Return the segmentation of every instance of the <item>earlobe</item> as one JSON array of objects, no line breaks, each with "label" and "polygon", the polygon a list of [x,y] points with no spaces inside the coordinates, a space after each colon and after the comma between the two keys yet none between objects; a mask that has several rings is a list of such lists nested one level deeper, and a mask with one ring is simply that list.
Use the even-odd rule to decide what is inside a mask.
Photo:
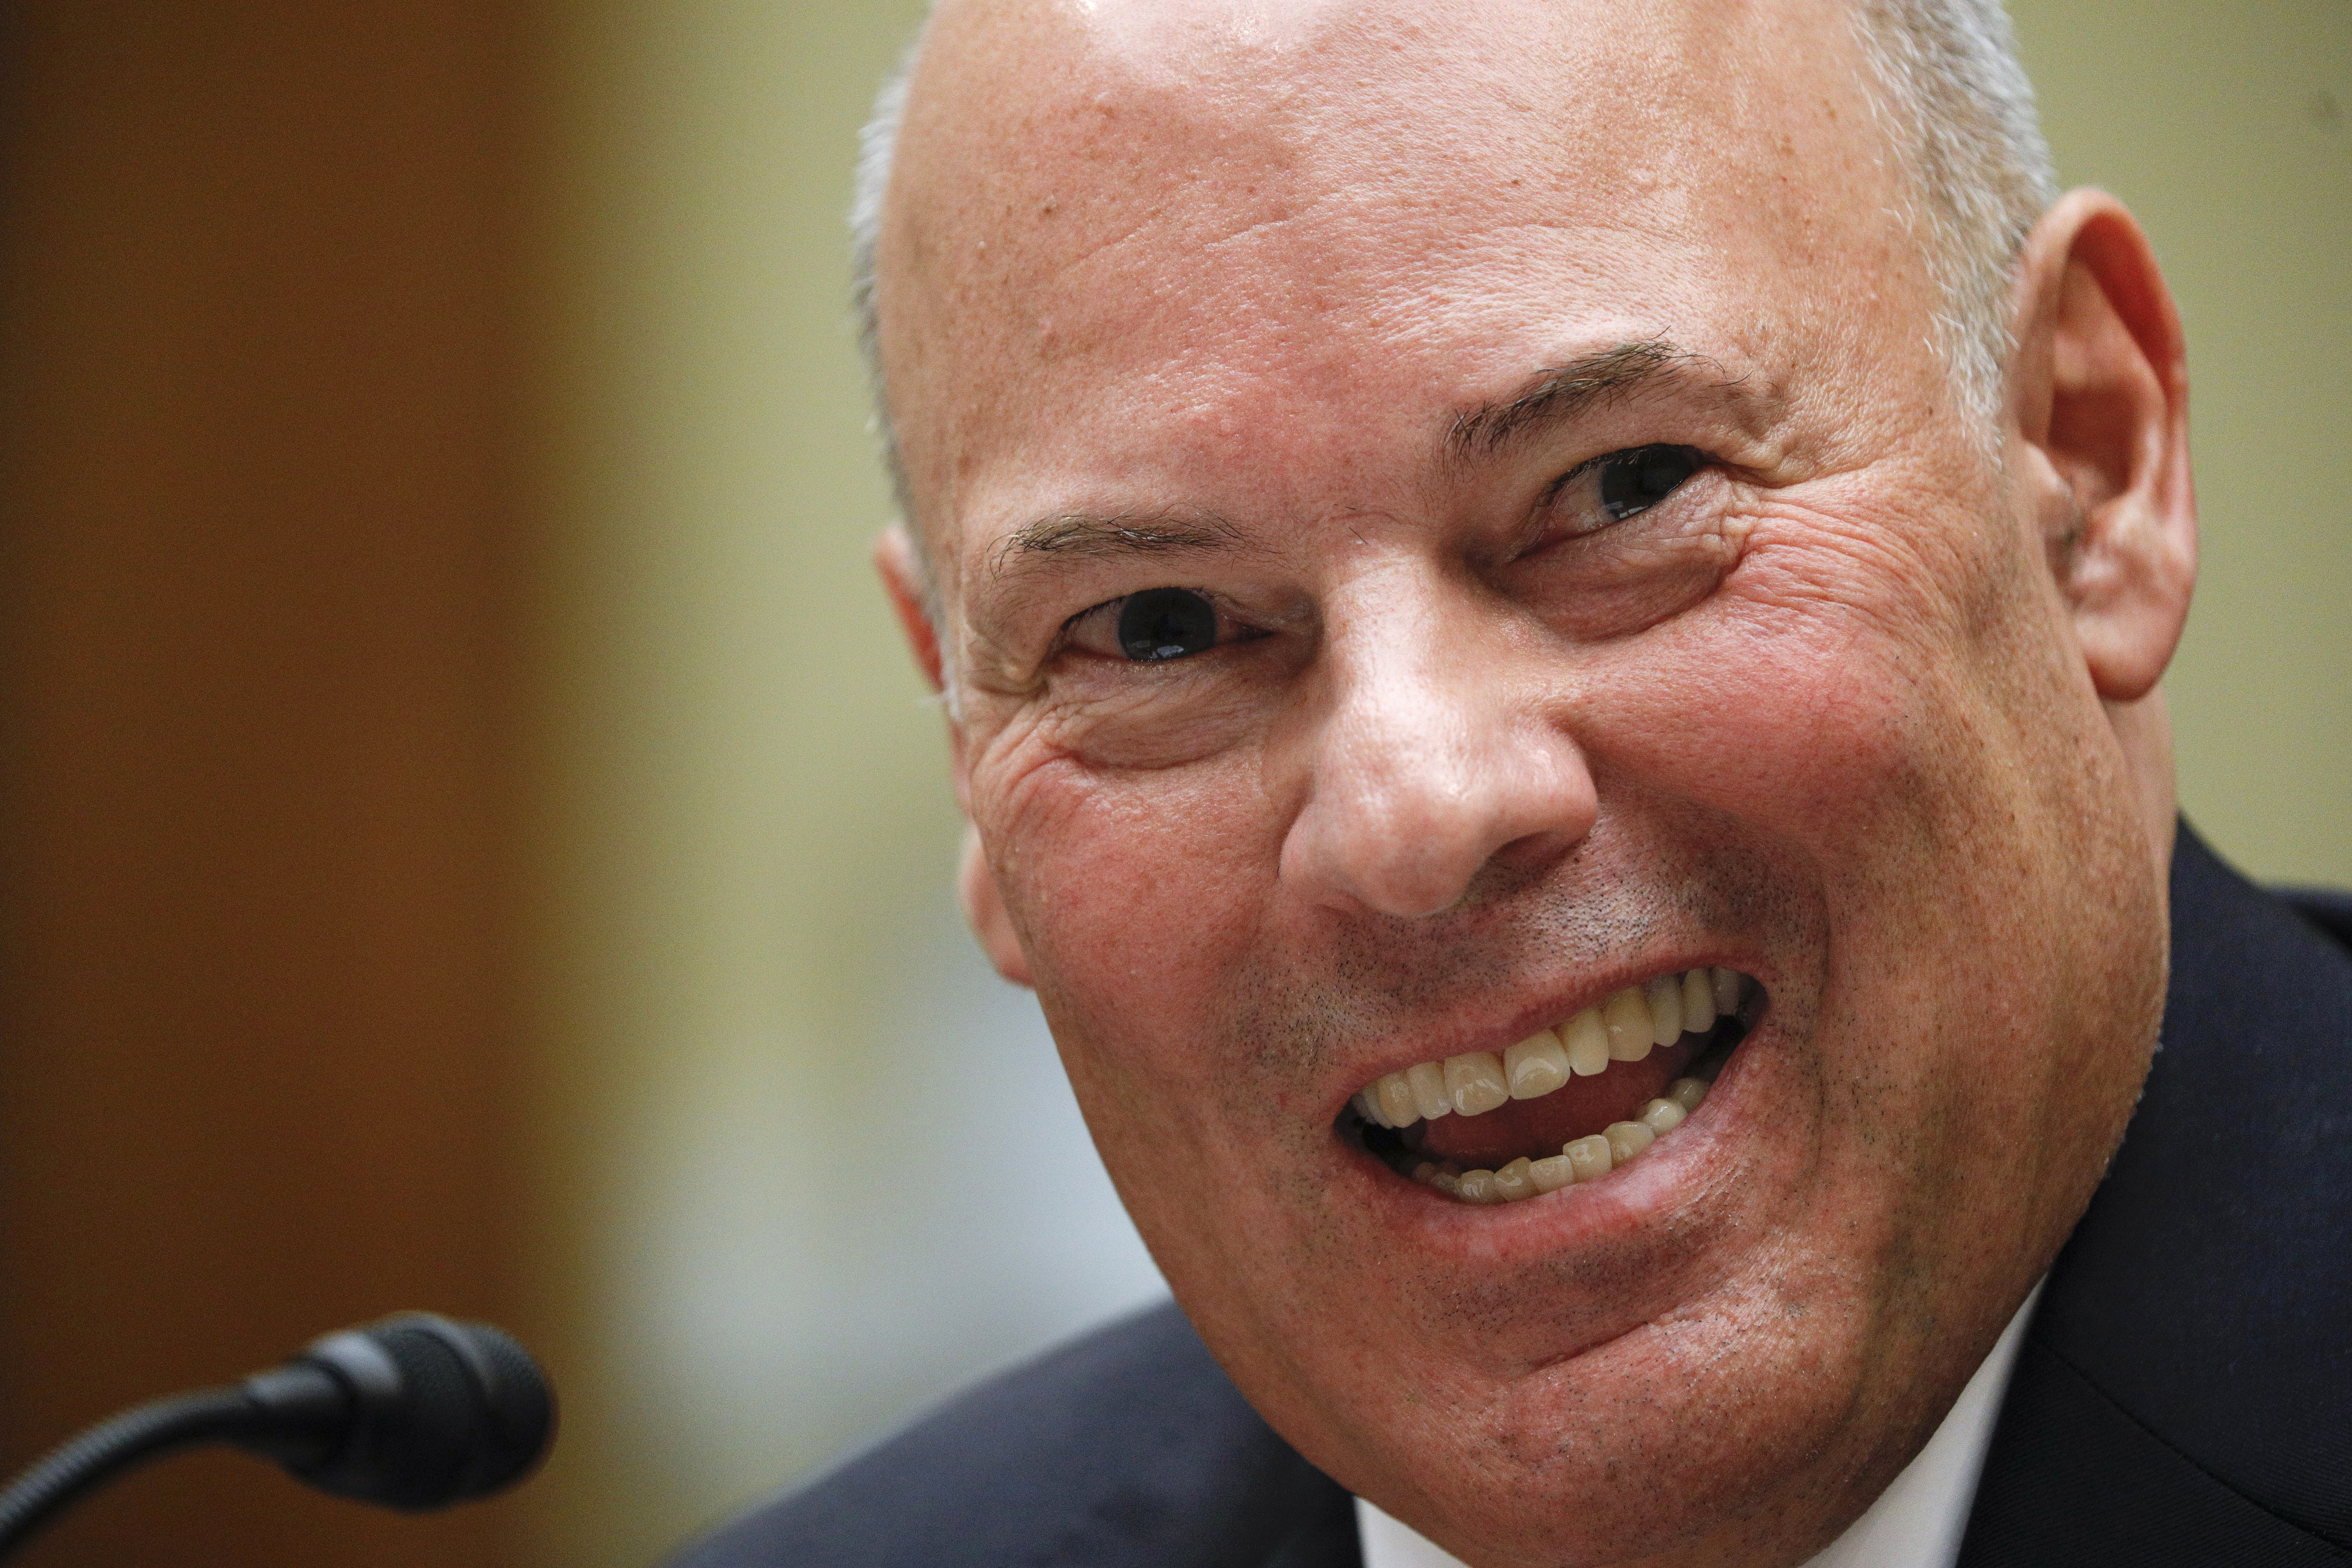
[{"label": "earlobe", "polygon": [[1026,987],[1034,984],[1028,966],[990,868],[977,828],[966,826],[959,869],[959,897],[967,922],[1001,976],[1011,982]]},{"label": "earlobe", "polygon": [[2146,237],[2123,205],[2103,192],[2073,191],[2052,208],[2028,240],[2019,271],[2017,347],[2011,361],[2011,408],[2029,457],[2021,479],[2035,489],[2053,574],[2070,609],[2087,668],[2101,697],[2114,702],[2134,702],[2154,687],[2172,655],[2185,620],[2196,564],[2196,521],[2187,440],[2185,353],[2179,320]]},{"label": "earlobe", "polygon": [[897,523],[886,530],[876,541],[873,558],[902,630],[924,677],[934,694],[944,690],[941,649],[929,611],[927,578],[912,538],[904,523]]}]

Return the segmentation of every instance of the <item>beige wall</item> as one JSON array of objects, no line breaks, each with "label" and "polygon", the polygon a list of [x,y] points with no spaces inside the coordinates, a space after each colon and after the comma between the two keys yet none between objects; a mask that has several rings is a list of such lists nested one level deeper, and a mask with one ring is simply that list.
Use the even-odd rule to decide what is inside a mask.
[{"label": "beige wall", "polygon": [[[553,241],[540,332],[546,357],[544,671],[554,699],[540,743],[554,789],[542,842],[541,1290],[572,1378],[564,1453],[535,1495],[544,1562],[643,1564],[685,1532],[893,1420],[961,1377],[1154,1287],[1089,1161],[1028,1005],[983,975],[954,929],[947,882],[953,836],[938,730],[868,582],[863,545],[885,517],[842,302],[847,166],[866,98],[916,20],[915,0],[583,0],[556,9]],[[2226,851],[2260,875],[2351,883],[2352,452],[2341,367],[2351,362],[2352,5],[2193,1],[2117,7],[2036,0],[2019,17],[2064,174],[2116,189],[2146,216],[2189,317],[2207,547],[2205,584],[2175,681],[2184,801]]]}]

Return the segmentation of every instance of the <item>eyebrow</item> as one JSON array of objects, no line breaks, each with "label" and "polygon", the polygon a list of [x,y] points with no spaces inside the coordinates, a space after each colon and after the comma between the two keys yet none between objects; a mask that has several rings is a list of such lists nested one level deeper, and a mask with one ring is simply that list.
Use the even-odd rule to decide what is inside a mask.
[{"label": "eyebrow", "polygon": [[[1675,376],[1687,365],[1715,363],[1658,337],[1616,344],[1537,372],[1531,384],[1512,398],[1456,415],[1444,441],[1449,454],[1457,458],[1491,455],[1530,429],[1568,420],[1595,406]],[[1726,377],[1724,386],[1737,384]]]},{"label": "eyebrow", "polygon": [[992,552],[999,573],[1037,555],[1060,555],[1093,558],[1192,552],[1242,545],[1246,538],[1237,526],[1211,511],[1097,514],[1070,512],[1037,520],[1013,531]]}]

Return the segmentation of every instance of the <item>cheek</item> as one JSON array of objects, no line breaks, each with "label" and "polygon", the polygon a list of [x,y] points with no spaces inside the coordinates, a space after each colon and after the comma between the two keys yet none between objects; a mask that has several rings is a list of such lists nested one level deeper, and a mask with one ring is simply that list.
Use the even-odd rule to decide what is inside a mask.
[{"label": "cheek", "polygon": [[2000,683],[1989,679],[1984,602],[2005,586],[1998,552],[1983,528],[1958,516],[1940,516],[1888,479],[1853,476],[1817,487],[1801,506],[1785,496],[1766,496],[1738,521],[1745,542],[1740,560],[1708,601],[1612,650],[1594,691],[1614,710],[1602,720],[1595,762],[1622,763],[1628,773],[1815,850],[1826,869],[1931,853],[1954,829],[1948,817],[1980,816],[1987,775],[2000,773]]},{"label": "cheek", "polygon": [[1919,1254],[1922,1279],[1972,1247],[2000,1257],[2000,1271],[2015,1272],[2083,1196],[2118,1131],[2153,1027],[2163,968],[2154,889],[2136,866],[2121,787],[2101,773],[2097,707],[2061,667],[2031,584],[1994,551],[1926,563],[1898,552],[1787,547],[1668,632],[1626,698],[1618,761],[1632,773],[1789,843],[1813,861],[1829,920],[1809,1054],[1836,1189],[1880,1194],[1853,1222],[1883,1226],[1892,1255]]},{"label": "cheek", "polygon": [[1259,913],[1278,862],[1279,837],[1266,820],[1253,756],[1231,753],[1180,768],[1107,774],[1032,739],[977,767],[971,799],[995,876],[1074,1077],[1112,1093],[1140,1094],[1142,1081],[1198,1095],[1217,1089],[1214,1056],[1205,1043],[1220,1037],[1221,977],[1234,973],[1257,937]]},{"label": "cheek", "polygon": [[1822,1109],[1834,1121],[1892,1131],[1872,1157],[1910,1169],[1916,1161],[1949,1165],[1952,1142],[2032,1110],[2053,1032],[2073,1032],[2063,1004],[2069,958],[2052,944],[2067,900],[2072,847],[2053,845],[2053,825],[2080,817],[2035,794],[2051,767],[2019,739],[2017,672],[1999,656],[2010,638],[1946,583],[1992,580],[1987,561],[1927,561],[1862,529],[1843,537],[1779,540],[1759,527],[1760,546],[1707,605],[1626,646],[1595,681],[1594,763],[1631,783],[1698,805],[1803,856],[1822,892],[1828,941],[1802,963],[1817,965]]},{"label": "cheek", "polygon": [[1663,628],[1650,649],[1627,649],[1619,670],[1596,669],[1593,711],[1582,738],[1601,781],[1604,814],[1612,793],[1605,774],[1612,771],[1812,850],[1832,864],[1850,859],[1869,826],[1913,816],[1932,802],[1925,779],[1939,749],[1937,716],[1948,699],[1917,686],[1911,673],[1929,661],[1887,639],[1859,617],[1792,615],[1720,595],[1706,610]]}]

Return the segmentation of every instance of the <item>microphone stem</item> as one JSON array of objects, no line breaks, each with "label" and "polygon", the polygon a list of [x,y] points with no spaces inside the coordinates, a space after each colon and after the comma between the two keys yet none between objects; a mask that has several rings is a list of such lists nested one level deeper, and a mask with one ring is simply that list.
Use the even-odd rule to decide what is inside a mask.
[{"label": "microphone stem", "polygon": [[226,1386],[155,1400],[108,1419],[62,1444],[0,1492],[0,1561],[9,1558],[78,1496],[119,1471],[187,1446],[236,1436],[252,1422],[256,1411],[241,1388]]}]

